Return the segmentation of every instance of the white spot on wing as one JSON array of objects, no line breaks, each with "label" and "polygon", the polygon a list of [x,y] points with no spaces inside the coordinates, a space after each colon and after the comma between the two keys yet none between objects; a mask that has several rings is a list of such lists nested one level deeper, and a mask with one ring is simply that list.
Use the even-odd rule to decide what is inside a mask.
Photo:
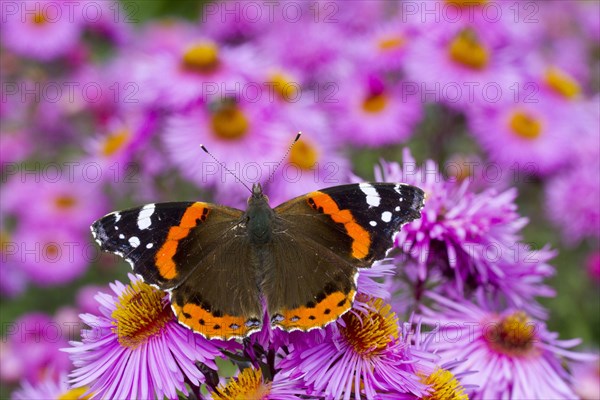
[{"label": "white spot on wing", "polygon": [[382,221],[386,222],[386,223],[391,221],[392,215],[392,213],[388,211],[386,211],[382,213],[381,217]]},{"label": "white spot on wing", "polygon": [[377,222],[375,221],[370,221],[369,224],[374,227],[377,226]]},{"label": "white spot on wing", "polygon": [[121,214],[118,212],[116,212],[114,213],[115,221],[113,222],[117,223],[121,218]]},{"label": "white spot on wing", "polygon": [[146,229],[151,226],[151,218],[150,218],[154,212],[155,208],[155,204],[150,204],[143,206],[138,216],[137,222],[138,226],[139,229],[142,230]]},{"label": "white spot on wing", "polygon": [[362,183],[358,185],[361,190],[366,196],[366,200],[368,205],[372,207],[378,207],[380,204],[381,199],[376,189],[371,185],[367,183]]},{"label": "white spot on wing", "polygon": [[151,249],[153,247],[153,243],[148,243],[146,246],[147,249]]},{"label": "white spot on wing", "polygon": [[126,238],[125,237],[123,234],[119,234],[119,238],[122,239]]},{"label": "white spot on wing", "polygon": [[138,237],[134,236],[130,238],[129,239],[129,243],[133,248],[137,248],[140,244],[140,241]]},{"label": "white spot on wing", "polygon": [[400,207],[398,206],[396,206],[395,209],[396,212],[399,212],[400,211]]}]

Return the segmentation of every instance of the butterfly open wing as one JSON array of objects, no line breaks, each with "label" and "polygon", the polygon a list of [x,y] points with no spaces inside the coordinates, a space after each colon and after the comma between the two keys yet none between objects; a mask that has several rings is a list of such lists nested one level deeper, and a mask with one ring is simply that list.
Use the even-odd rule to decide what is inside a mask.
[{"label": "butterfly open wing", "polygon": [[[90,229],[102,250],[113,252],[121,256],[131,264],[134,272],[142,277],[146,283],[152,284],[163,290],[171,290],[172,306],[180,321],[208,337],[224,337],[228,335],[244,335],[260,326],[259,320],[262,314],[258,290],[255,281],[255,272],[250,266],[250,248],[241,219],[244,212],[237,209],[199,202],[149,204],[143,207],[108,214],[94,223]],[[240,318],[233,320],[227,316],[236,316]],[[223,288],[229,295],[223,297]]]},{"label": "butterfly open wing", "polygon": [[273,323],[285,329],[300,329],[307,330],[324,325],[335,320],[351,307],[355,291],[355,278],[358,268],[369,268],[374,261],[384,258],[393,244],[393,237],[403,224],[420,217],[420,210],[423,205],[424,194],[421,189],[408,185],[388,183],[365,183],[333,187],[310,193],[287,202],[275,208],[277,220],[269,253],[272,258],[272,269],[277,272],[269,274],[271,281],[266,281],[262,287],[268,302],[268,308]]}]

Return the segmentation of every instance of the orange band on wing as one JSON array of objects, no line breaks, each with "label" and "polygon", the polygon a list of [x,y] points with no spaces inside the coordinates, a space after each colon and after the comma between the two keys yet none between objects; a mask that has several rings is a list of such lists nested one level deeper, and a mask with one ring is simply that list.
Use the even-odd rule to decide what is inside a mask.
[{"label": "orange band on wing", "polygon": [[247,325],[248,319],[242,317],[238,317],[227,315],[214,315],[197,304],[191,303],[186,303],[182,307],[175,303],[171,304],[180,322],[207,338],[217,338],[228,339],[234,337],[245,336],[252,332],[260,329],[260,324],[257,319],[253,325]]},{"label": "orange band on wing", "polygon": [[197,226],[199,220],[204,221],[208,215],[209,209],[206,203],[196,202],[189,206],[182,217],[178,226],[171,227],[168,233],[166,240],[156,254],[155,259],[155,263],[162,278],[170,280],[177,276],[177,269],[173,258],[177,251],[179,241],[188,236],[191,229]]},{"label": "orange band on wing", "polygon": [[284,310],[282,314],[283,320],[274,323],[287,330],[300,329],[305,331],[314,328],[322,327],[329,323],[334,321],[351,308],[355,292],[353,290],[346,294],[340,291],[334,292],[328,295],[320,302],[313,307],[307,307],[305,306],[294,309]]},{"label": "orange band on wing", "polygon": [[362,259],[368,255],[371,242],[369,232],[356,222],[350,210],[340,210],[336,202],[328,195],[322,192],[314,192],[307,196],[309,206],[330,216],[334,222],[343,224],[348,234],[352,239],[352,255],[358,259]]}]

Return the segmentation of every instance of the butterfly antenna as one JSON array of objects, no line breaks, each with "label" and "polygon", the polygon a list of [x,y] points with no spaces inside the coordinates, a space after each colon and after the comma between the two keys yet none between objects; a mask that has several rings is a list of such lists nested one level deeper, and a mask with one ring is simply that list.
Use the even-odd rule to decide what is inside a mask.
[{"label": "butterfly antenna", "polygon": [[200,146],[204,152],[205,152],[227,172],[234,176],[238,182],[242,183],[252,194],[252,189],[244,182],[232,171],[225,166],[225,164],[216,159],[216,157],[211,153],[208,150],[202,143]]},{"label": "butterfly antenna", "polygon": [[268,179],[267,182],[271,182],[271,179],[274,177],[275,173],[284,160],[286,159],[295,143],[298,141],[302,134],[302,133],[303,132],[299,131],[296,136],[295,138],[288,148],[286,152],[279,162],[276,165]]}]

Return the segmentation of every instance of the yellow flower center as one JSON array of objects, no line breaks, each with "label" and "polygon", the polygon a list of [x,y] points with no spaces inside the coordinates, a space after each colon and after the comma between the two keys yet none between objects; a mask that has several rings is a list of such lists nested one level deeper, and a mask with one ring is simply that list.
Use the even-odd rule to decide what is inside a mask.
[{"label": "yellow flower center", "polygon": [[345,327],[340,327],[340,331],[347,342],[349,343],[356,353],[365,356],[375,356],[383,352],[392,341],[398,338],[398,319],[395,313],[391,311],[391,305],[383,303],[382,299],[374,299],[366,303],[372,308],[368,313],[360,312],[360,316],[353,312],[346,313],[342,317],[346,325]]},{"label": "yellow flower center", "polygon": [[464,389],[451,372],[443,369],[437,369],[430,375],[422,378],[422,382],[430,387],[430,394],[423,397],[424,400],[468,400],[468,394],[464,393]]},{"label": "yellow flower center", "polygon": [[217,392],[213,393],[213,399],[218,400],[265,400],[267,399],[271,389],[271,384],[263,381],[261,371],[250,368],[246,368],[236,378],[232,378],[226,385],[221,385],[217,388]]},{"label": "yellow flower center", "polygon": [[86,400],[91,399],[93,393],[92,393],[85,395],[85,393],[90,389],[87,387],[80,387],[82,388],[77,388],[71,389],[57,396],[57,400]]},{"label": "yellow flower center", "polygon": [[298,86],[293,84],[289,76],[281,73],[274,73],[269,76],[269,83],[273,85],[273,88],[276,94],[282,99],[286,101],[289,101],[297,98],[298,92]]},{"label": "yellow flower center", "polygon": [[581,93],[581,88],[577,81],[572,77],[565,72],[555,67],[551,67],[546,71],[545,78],[546,84],[558,94],[568,99],[572,99]]},{"label": "yellow flower center", "polygon": [[378,46],[380,50],[386,51],[390,50],[394,50],[403,46],[405,42],[404,38],[400,36],[390,36],[382,38],[378,41]]},{"label": "yellow flower center", "polygon": [[520,311],[512,314],[504,318],[498,323],[493,326],[487,333],[485,338],[488,342],[491,348],[506,354],[517,355],[523,354],[532,349],[535,337],[535,324],[531,323],[524,312]]},{"label": "yellow flower center", "polygon": [[474,7],[484,5],[487,3],[487,0],[446,0],[446,3],[456,5],[460,7],[468,7],[472,6]]},{"label": "yellow flower center", "polygon": [[226,140],[237,140],[245,136],[249,128],[249,122],[244,114],[238,107],[226,105],[221,108],[213,114],[211,123],[213,132],[218,138]]},{"label": "yellow flower center", "polygon": [[364,111],[371,113],[378,113],[384,110],[387,104],[388,100],[386,94],[372,94],[367,97],[363,102],[362,106]]},{"label": "yellow flower center", "polygon": [[489,52],[478,39],[474,31],[470,29],[464,29],[451,41],[449,48],[449,53],[452,60],[474,70],[482,70],[487,66],[489,59]]},{"label": "yellow flower center", "polygon": [[289,163],[297,165],[300,169],[308,170],[312,169],[318,160],[318,152],[314,146],[309,143],[305,140],[295,143],[290,152]]},{"label": "yellow flower center", "polygon": [[62,209],[64,210],[69,209],[76,205],[77,201],[76,201],[75,197],[68,195],[60,195],[54,199],[55,204],[57,208]]},{"label": "yellow flower center", "polygon": [[45,17],[43,12],[37,12],[39,13],[35,13],[35,14],[31,20],[35,25],[44,25],[47,21],[47,19]]},{"label": "yellow flower center", "polygon": [[120,296],[118,302],[117,307],[112,314],[114,328],[112,329],[118,336],[118,340],[121,345],[133,349],[144,343],[151,337],[159,333],[167,323],[173,319],[172,311],[164,300],[165,293],[160,291],[141,281],[137,281],[126,288]]},{"label": "yellow flower center", "polygon": [[59,254],[60,250],[56,243],[48,243],[44,248],[46,256],[49,256],[49,258],[53,259]]},{"label": "yellow flower center", "polygon": [[122,148],[129,138],[129,132],[124,129],[113,133],[108,136],[105,140],[102,147],[102,154],[107,157],[112,155]]},{"label": "yellow flower center", "polygon": [[220,60],[219,59],[218,48],[216,44],[211,42],[203,42],[191,46],[183,53],[183,66],[189,70],[201,73],[208,73],[214,71],[219,65]]},{"label": "yellow flower center", "polygon": [[4,252],[7,248],[10,242],[10,236],[9,236],[8,232],[4,231],[5,230],[0,230],[0,252]]},{"label": "yellow flower center", "polygon": [[511,129],[514,134],[520,137],[525,139],[532,140],[537,138],[541,135],[542,131],[542,127],[541,122],[531,115],[522,111],[518,111],[513,113],[509,123]]}]

